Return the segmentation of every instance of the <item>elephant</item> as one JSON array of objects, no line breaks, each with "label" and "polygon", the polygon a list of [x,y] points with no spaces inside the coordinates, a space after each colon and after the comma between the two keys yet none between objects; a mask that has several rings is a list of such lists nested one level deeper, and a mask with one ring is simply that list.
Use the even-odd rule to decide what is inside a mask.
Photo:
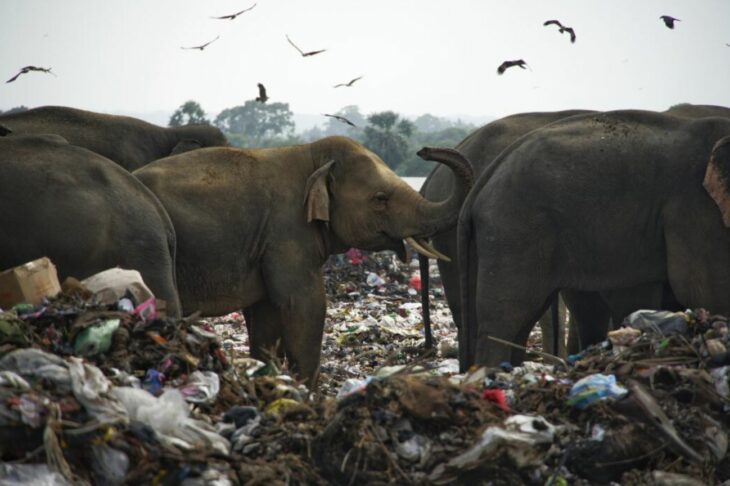
[{"label": "elephant", "polygon": [[542,314],[553,295],[563,289],[592,292],[643,287],[658,296],[657,287],[668,281],[679,303],[685,307],[704,307],[721,314],[730,311],[730,213],[728,180],[730,157],[727,150],[730,119],[717,117],[696,119],[638,110],[621,110],[603,113],[580,115],[561,120],[527,134],[500,154],[480,176],[463,204],[457,232],[461,283],[465,363],[491,365],[504,361],[520,362],[524,353],[495,344],[490,336],[523,344],[536,317]]},{"label": "elephant", "polygon": [[12,135],[27,134],[56,134],[62,136],[71,144],[91,150],[119,164],[130,172],[154,160],[183,151],[204,147],[228,145],[226,138],[218,128],[208,125],[194,125],[166,128],[158,126],[130,117],[105,114],[59,106],[43,106],[20,112],[0,115],[0,124],[11,131]]},{"label": "elephant", "polygon": [[[456,150],[463,154],[472,164],[476,175],[480,174],[504,149],[524,134],[560,119],[580,114],[593,113],[588,110],[565,110],[554,112],[536,112],[511,115],[486,124],[470,134],[456,146]],[[455,258],[457,252],[456,227],[432,236],[431,241],[433,248],[451,258],[451,262],[440,258],[437,262],[447,301],[457,328],[461,322],[460,289],[458,267]],[[451,193],[454,182],[451,172],[439,165],[429,174],[419,192],[427,199],[433,201],[442,200]],[[422,305],[425,323],[430,322],[428,299],[428,258],[419,254],[420,269],[422,277]],[[554,349],[555,335],[547,313],[540,321],[543,332],[545,349],[549,352],[563,355],[563,349]],[[560,323],[564,318],[564,306],[560,306]],[[558,343],[565,343],[564,337],[559,332]],[[428,325],[426,339],[430,343],[430,330]]]},{"label": "elephant", "polygon": [[168,315],[174,319],[181,315],[175,275],[175,232],[171,221],[162,205],[152,193],[131,174],[109,160],[89,150],[71,145],[59,135],[18,135],[0,138],[0,226],[3,230],[0,239],[0,269],[10,268],[44,256],[48,256],[57,268],[61,280],[68,276],[82,279],[115,266],[137,270],[156,297],[166,301]]},{"label": "elephant", "polygon": [[[632,311],[642,306],[638,302],[656,302],[658,289],[653,286],[628,289],[616,289],[599,293],[581,292],[566,289],[561,294],[561,299],[569,302],[571,331],[566,352],[575,353],[580,349],[604,339],[609,326],[609,321],[619,322]],[[533,130],[558,120],[581,114],[596,113],[589,110],[565,110],[556,112],[543,112],[516,114],[491,122],[468,135],[456,148],[470,160],[477,175],[481,173],[496,157],[504,149],[520,137]],[[461,303],[458,265],[453,259],[457,249],[456,228],[432,236],[433,249],[452,257],[452,261],[439,260],[438,265],[448,304],[457,327],[461,322]],[[439,200],[449,193],[452,182],[451,174],[439,166],[430,173],[420,190],[421,194],[429,200]],[[730,117],[730,109],[720,106],[683,103],[669,108],[665,113],[688,118],[716,116]],[[565,342],[563,334],[558,335],[558,350],[554,345],[555,335],[547,313],[540,318],[545,348],[548,352],[561,355],[565,352],[561,347]],[[428,323],[428,269],[427,258],[421,255],[419,259],[424,284],[422,288],[424,319]],[[676,308],[670,289],[666,286],[662,290],[661,308]],[[560,305],[560,323],[564,322],[564,305]]]},{"label": "elephant", "polygon": [[327,137],[309,144],[261,149],[207,148],[161,159],[132,173],[155,193],[170,214],[178,238],[177,275],[184,312],[200,311],[204,315],[220,315],[243,308],[249,329],[252,356],[263,359],[272,348],[284,353],[294,371],[310,385],[316,384],[326,305],[322,267],[328,256],[354,247],[366,250],[393,250],[405,261],[404,239],[417,250],[432,255],[424,238],[456,224],[458,212],[474,177],[469,162],[454,150],[423,148],[418,155],[448,165],[457,175],[452,194],[441,202],[426,201],[377,156],[358,143],[345,137]]}]

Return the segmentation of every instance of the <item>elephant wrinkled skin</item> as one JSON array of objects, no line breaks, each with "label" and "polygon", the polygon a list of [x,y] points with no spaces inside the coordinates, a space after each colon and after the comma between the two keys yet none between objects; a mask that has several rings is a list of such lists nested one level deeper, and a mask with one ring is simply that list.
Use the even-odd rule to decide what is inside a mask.
[{"label": "elephant wrinkled skin", "polygon": [[178,318],[180,309],[174,274],[175,234],[171,221],[157,198],[132,175],[111,161],[91,151],[71,145],[57,135],[19,135],[0,138],[0,254],[0,269],[12,267],[43,256],[48,256],[56,265],[61,280],[68,276],[81,279],[115,266],[138,270],[156,297],[168,301],[168,315]]},{"label": "elephant wrinkled skin", "polygon": [[249,326],[253,357],[261,358],[281,340],[284,352],[295,370],[313,385],[317,376],[326,305],[321,266],[329,255],[355,247],[367,250],[394,250],[405,259],[403,239],[413,237],[419,240],[455,224],[459,209],[471,183],[471,166],[457,152],[447,149],[424,149],[419,153],[425,158],[447,164],[459,175],[452,194],[445,200],[437,203],[426,201],[386,166],[382,160],[356,142],[343,137],[329,137],[310,144],[264,149],[210,148],[161,159],[133,173],[156,194],[169,213],[176,231],[178,244],[177,271],[181,300],[185,313],[199,310],[206,315],[218,315],[244,308]]},{"label": "elephant wrinkled skin", "polygon": [[507,359],[520,360],[523,355],[492,343],[489,335],[524,344],[531,324],[544,310],[549,298],[562,288],[593,292],[658,284],[668,280],[680,304],[686,307],[705,307],[719,313],[730,311],[730,230],[722,223],[729,199],[725,179],[730,161],[727,153],[718,147],[713,158],[716,171],[708,171],[708,164],[716,142],[730,133],[730,118],[690,119],[634,109],[570,117],[528,134],[503,152],[479,178],[466,200],[460,216],[458,233],[462,289],[466,343],[467,363],[494,364]]},{"label": "elephant wrinkled skin", "polygon": [[192,125],[170,128],[160,127],[135,118],[98,113],[66,107],[54,106],[44,106],[24,111],[0,116],[0,124],[10,130],[12,135],[31,134],[56,134],[62,136],[71,144],[88,149],[112,160],[128,170],[132,171],[154,160],[184,151],[204,147],[229,145],[220,129],[207,125]]}]

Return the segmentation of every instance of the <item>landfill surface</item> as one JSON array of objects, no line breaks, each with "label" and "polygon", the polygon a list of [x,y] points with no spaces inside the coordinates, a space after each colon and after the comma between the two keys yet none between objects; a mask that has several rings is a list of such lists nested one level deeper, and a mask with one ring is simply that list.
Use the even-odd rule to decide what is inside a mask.
[{"label": "landfill surface", "polygon": [[[700,308],[681,313],[642,311],[631,315],[605,342],[562,361],[528,353],[532,362],[458,372],[456,332],[438,280],[437,267],[432,264],[431,309],[436,349],[425,350],[416,263],[400,264],[391,253],[364,254],[352,251],[327,262],[325,282],[329,298],[319,381],[312,391],[296,381],[278,359],[265,363],[249,358],[246,328],[241,312],[214,319],[167,320],[125,298],[114,304],[99,305],[79,283],[65,282],[62,295],[35,306],[21,305],[0,314],[0,484],[306,485],[403,484],[552,485],[639,484],[674,485],[730,484],[730,461],[727,454],[730,423],[730,369],[728,319]],[[538,329],[531,336],[528,348],[541,350]]]}]

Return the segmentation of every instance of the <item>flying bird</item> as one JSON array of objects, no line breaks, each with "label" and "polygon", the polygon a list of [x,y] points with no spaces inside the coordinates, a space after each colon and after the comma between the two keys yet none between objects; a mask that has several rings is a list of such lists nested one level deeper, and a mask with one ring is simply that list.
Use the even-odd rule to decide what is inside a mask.
[{"label": "flying bird", "polygon": [[315,55],[326,51],[326,49],[318,50],[314,51],[304,52],[292,42],[290,38],[289,38],[287,34],[286,37],[289,43],[304,57]]},{"label": "flying bird", "polygon": [[219,36],[216,36],[216,38],[206,43],[199,46],[185,47],[181,47],[181,49],[198,49],[202,51],[209,45],[219,39]]},{"label": "flying bird", "polygon": [[363,77],[364,76],[360,76],[353,79],[346,83],[340,83],[334,86],[334,88],[345,86],[343,87],[350,87],[357,81]]},{"label": "flying bird", "polygon": [[250,7],[240,11],[233,14],[217,17],[211,17],[209,18],[216,19],[228,19],[233,20],[240,15],[252,9],[256,6],[256,2]]},{"label": "flying bird", "polygon": [[51,74],[55,76],[55,74],[50,70],[53,68],[47,68],[32,66],[26,66],[21,68],[19,72],[14,76],[6,81],[6,83],[10,83],[15,81],[20,75],[33,71],[43,72]]},{"label": "flying bird", "polygon": [[501,76],[505,71],[507,69],[514,66],[517,66],[523,69],[527,69],[524,67],[527,66],[526,62],[520,58],[519,60],[509,61],[505,61],[498,67],[497,72]]},{"label": "flying bird", "polygon": [[679,21],[681,20],[668,15],[663,15],[659,17],[669,29],[674,29],[674,23],[675,21]]},{"label": "flying bird", "polygon": [[254,100],[259,102],[264,103],[269,99],[266,92],[266,89],[262,83],[258,83],[259,96]]},{"label": "flying bird", "polygon": [[573,28],[562,25],[558,20],[549,20],[544,22],[543,26],[557,25],[561,34],[566,32],[570,34],[571,43],[574,43],[576,39],[576,36]]},{"label": "flying bird", "polygon": [[347,124],[353,127],[356,127],[356,125],[343,116],[327,114],[322,114],[325,116],[330,117]]}]

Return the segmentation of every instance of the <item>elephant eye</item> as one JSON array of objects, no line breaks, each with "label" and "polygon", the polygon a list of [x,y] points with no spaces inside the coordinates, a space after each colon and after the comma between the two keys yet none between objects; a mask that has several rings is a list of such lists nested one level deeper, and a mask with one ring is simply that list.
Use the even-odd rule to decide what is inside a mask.
[{"label": "elephant eye", "polygon": [[376,209],[385,209],[389,198],[387,194],[383,192],[378,192],[372,197],[373,204]]}]

